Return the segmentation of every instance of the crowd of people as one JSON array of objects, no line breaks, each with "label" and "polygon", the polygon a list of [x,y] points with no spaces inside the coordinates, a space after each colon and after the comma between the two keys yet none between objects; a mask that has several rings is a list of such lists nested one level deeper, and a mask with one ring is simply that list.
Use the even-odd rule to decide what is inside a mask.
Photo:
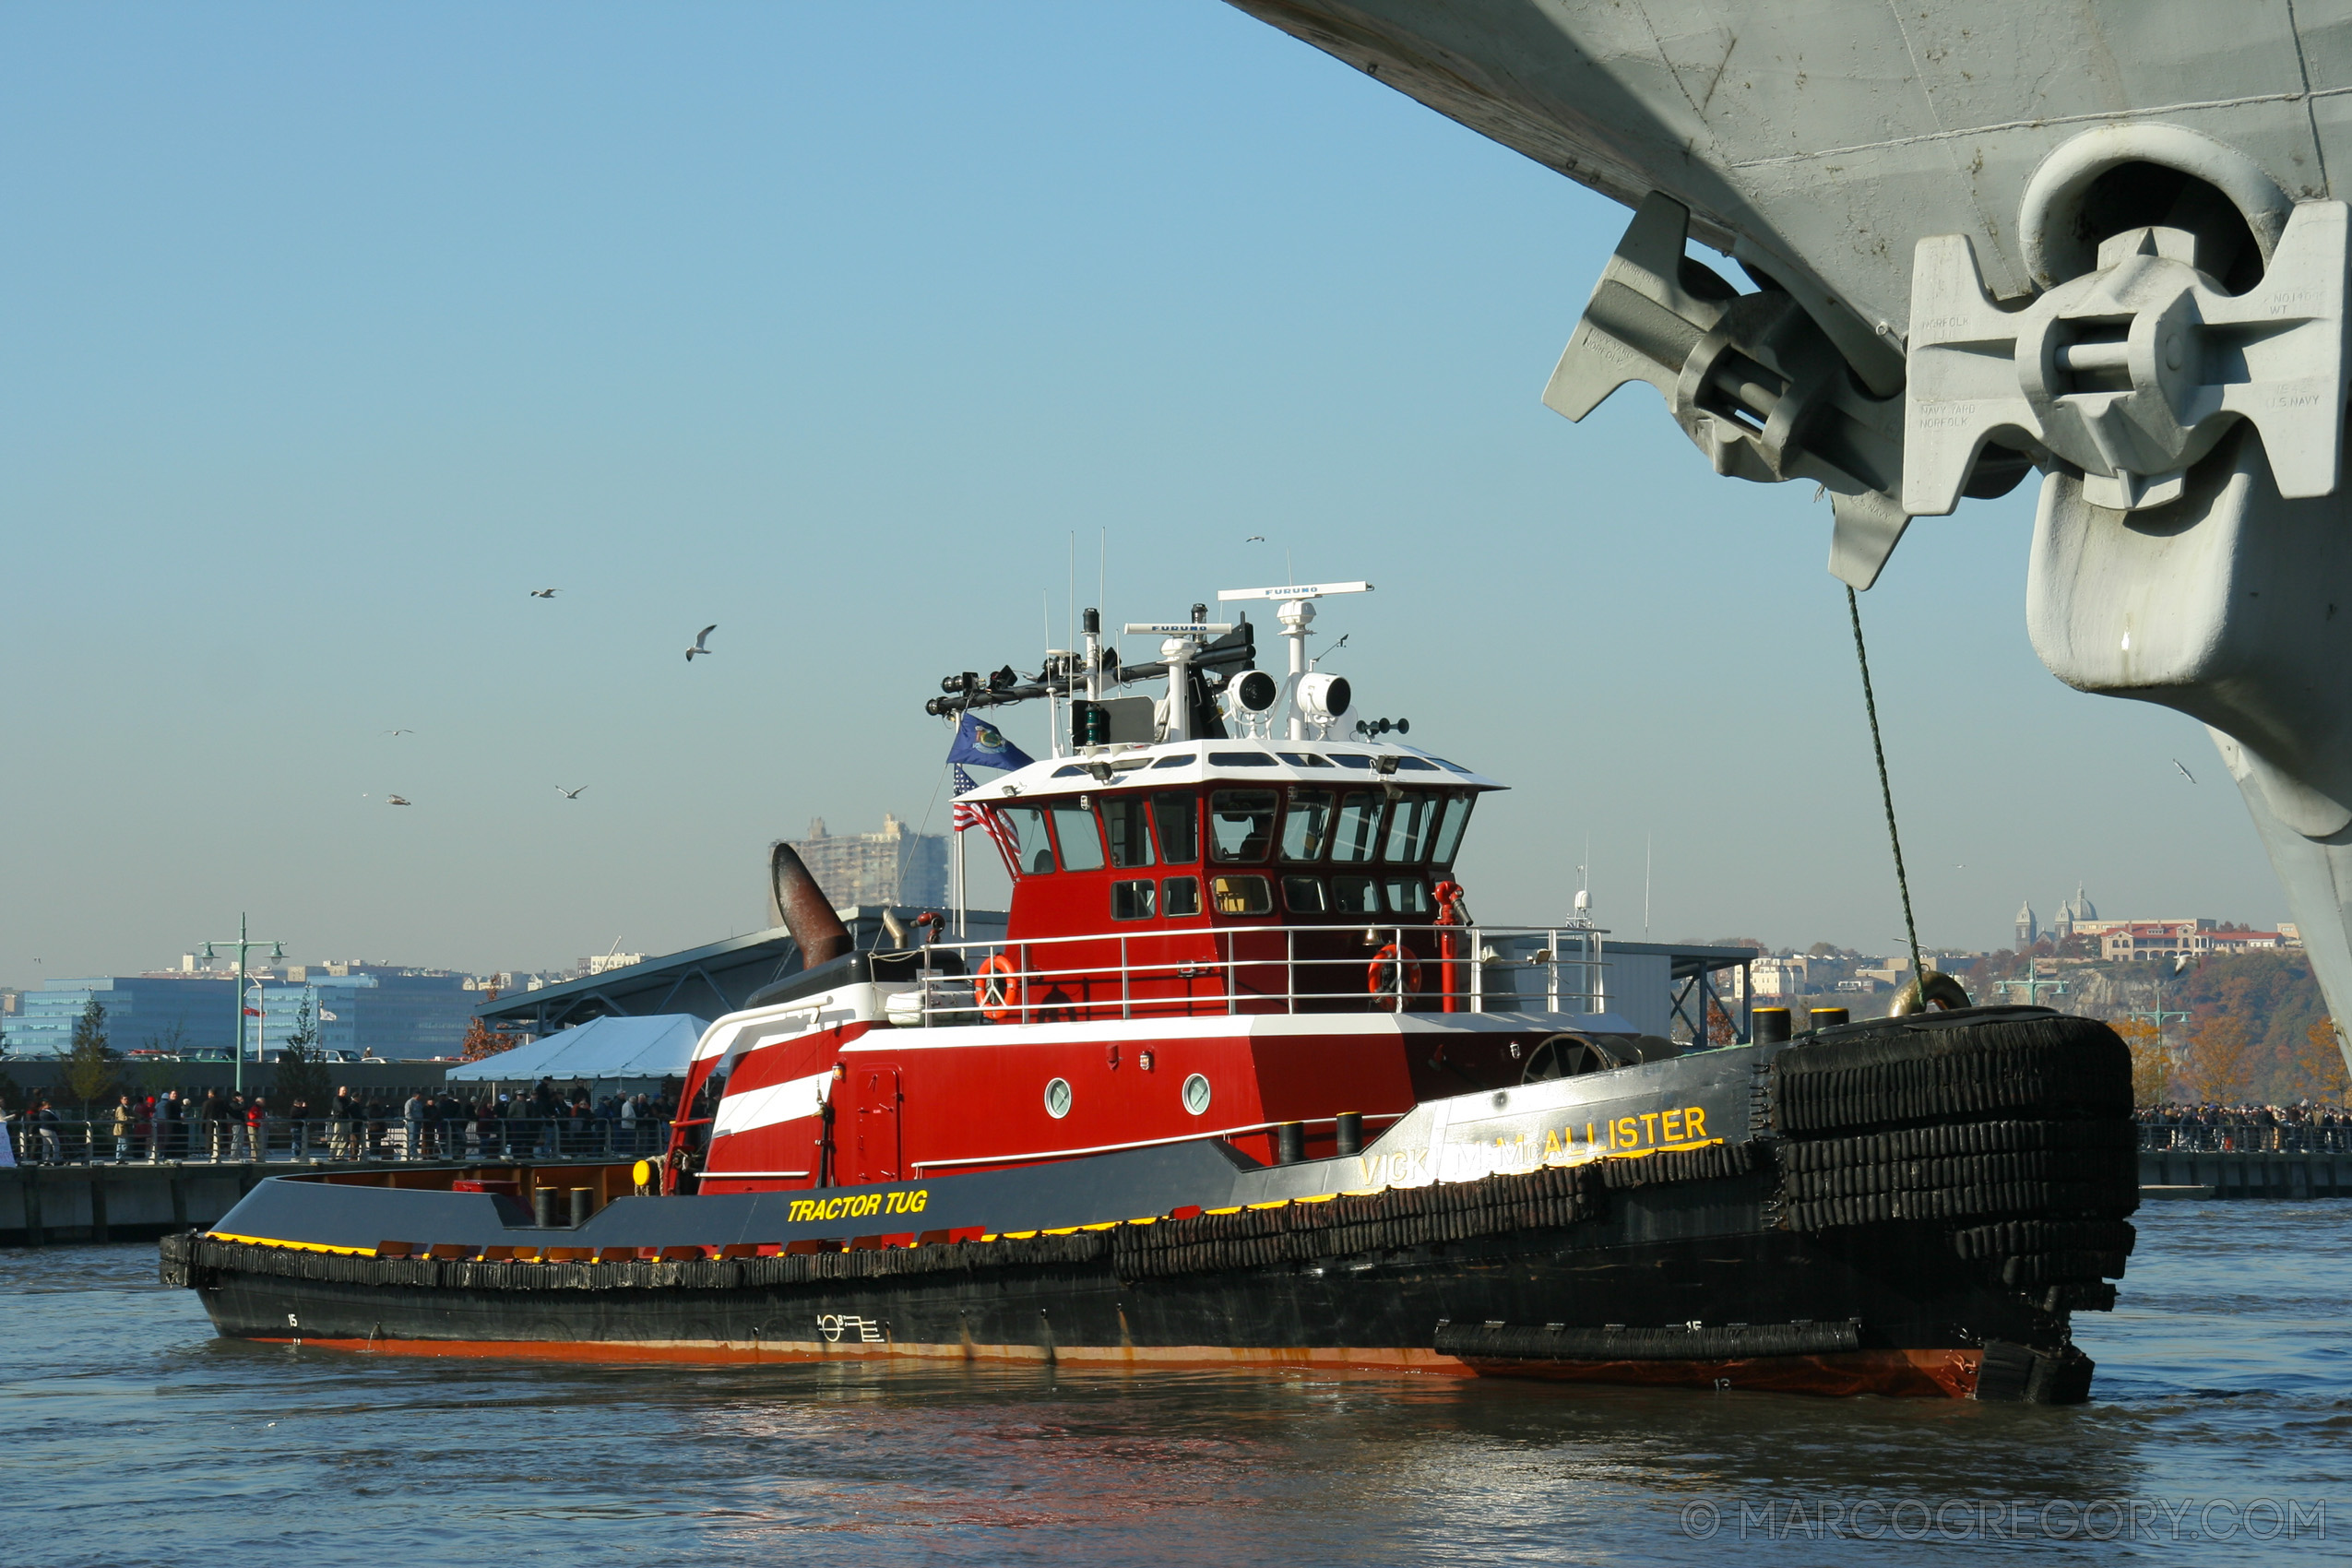
[{"label": "crowd of people", "polygon": [[0,1107],[13,1151],[25,1163],[402,1159],[636,1157],[661,1151],[675,1108],[669,1092],[593,1095],[584,1083],[561,1088],[544,1078],[529,1091],[460,1096],[446,1088],[386,1092],[339,1087],[329,1101],[315,1107],[300,1099],[276,1104],[267,1094],[172,1089],[144,1096],[123,1093],[87,1118],[67,1114],[50,1098],[35,1094],[21,1109]]},{"label": "crowd of people", "polygon": [[2164,1104],[2142,1109],[2137,1114],[2141,1126],[2141,1148],[2151,1151],[2198,1151],[2352,1152],[2352,1111],[2334,1105],[2314,1105],[2307,1101],[2288,1106],[2252,1104]]}]

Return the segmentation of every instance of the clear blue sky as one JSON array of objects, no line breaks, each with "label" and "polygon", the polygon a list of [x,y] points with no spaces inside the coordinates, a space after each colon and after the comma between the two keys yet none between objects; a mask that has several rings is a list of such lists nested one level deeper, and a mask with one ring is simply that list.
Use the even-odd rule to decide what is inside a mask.
[{"label": "clear blue sky", "polygon": [[[1646,840],[1655,933],[1888,947],[1899,927],[1843,612],[1812,489],[1718,481],[1638,386],[1572,427],[1537,401],[1624,212],[1211,0],[1120,6],[14,6],[0,10],[0,474],[3,483],[0,982],[157,966],[250,913],[297,958],[358,956],[485,968],[556,965],[611,945],[659,952],[756,926],[765,844],[823,814],[837,832],[874,828],[885,808],[939,828],[940,728],[919,708],[944,671],[1034,660],[1050,603],[1059,641],[1072,535],[1087,581],[1107,529],[1110,618],[1151,618],[1285,571],[1379,584],[1324,620],[1368,709],[1414,719],[1414,738],[1518,786],[1485,808],[1463,872],[1483,919],[1556,918],[1589,837],[1598,912],[1622,933],[1640,929]],[[2039,667],[2022,629],[2030,491],[1918,525],[1865,606],[1925,940],[1996,945],[2022,897],[2044,911],[2081,877],[2108,911],[2273,921],[2285,912],[2241,805],[2197,726],[2169,712],[2071,694]],[[713,620],[718,657],[686,665],[684,645]]]}]

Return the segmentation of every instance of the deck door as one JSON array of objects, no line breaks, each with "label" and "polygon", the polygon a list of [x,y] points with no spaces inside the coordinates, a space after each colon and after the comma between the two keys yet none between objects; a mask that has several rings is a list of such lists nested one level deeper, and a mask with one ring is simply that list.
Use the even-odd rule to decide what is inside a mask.
[{"label": "deck door", "polygon": [[856,1108],[850,1139],[853,1168],[849,1178],[849,1184],[870,1184],[902,1180],[902,1090],[899,1069],[890,1064],[861,1064],[852,1069]]}]

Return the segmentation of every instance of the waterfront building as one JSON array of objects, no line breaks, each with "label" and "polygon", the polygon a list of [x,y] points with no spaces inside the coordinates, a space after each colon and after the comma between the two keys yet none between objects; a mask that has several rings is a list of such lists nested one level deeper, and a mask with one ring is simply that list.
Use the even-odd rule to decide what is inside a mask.
[{"label": "waterfront building", "polygon": [[[945,909],[951,904],[946,836],[912,834],[897,816],[885,813],[881,833],[837,836],[828,834],[822,817],[812,822],[809,837],[790,844],[837,909],[856,907]],[[781,925],[781,914],[771,908],[770,925]]]},{"label": "waterfront building", "polygon": [[[310,1004],[322,1048],[331,1052],[396,1061],[457,1057],[478,996],[461,976],[447,971],[341,962],[253,971],[247,986],[258,985],[260,1050],[271,1060],[294,1031],[301,1006]],[[110,1047],[126,1055],[152,1050],[172,1051],[187,1059],[229,1060],[244,1016],[245,1050],[255,1051],[255,1022],[238,1009],[234,977],[218,970],[186,968],[137,975],[52,980],[24,997],[24,1014],[5,1026],[9,1057],[62,1057],[70,1050],[73,1029],[93,995],[104,1005]]]},{"label": "waterfront building", "polygon": [[174,1041],[184,1054],[204,1053],[226,1059],[235,1037],[234,980],[223,975],[196,973],[48,979],[38,991],[23,992],[20,1016],[8,1020],[6,1028],[6,1054],[11,1057],[62,1057],[70,1051],[74,1028],[93,996],[105,1007],[108,1042],[115,1051],[126,1053]]},{"label": "waterfront building", "polygon": [[289,967],[279,980],[264,980],[263,1052],[272,1058],[295,1028],[298,1012],[306,1002],[311,1008],[321,1047],[330,1052],[408,1062],[458,1055],[474,1008],[481,1000],[466,977],[450,971],[350,962]]}]

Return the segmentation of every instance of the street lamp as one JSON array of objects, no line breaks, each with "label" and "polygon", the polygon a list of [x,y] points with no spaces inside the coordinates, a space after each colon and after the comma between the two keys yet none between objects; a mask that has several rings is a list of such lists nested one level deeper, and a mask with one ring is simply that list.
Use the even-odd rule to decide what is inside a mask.
[{"label": "street lamp", "polygon": [[[234,947],[236,951],[234,1002],[236,1028],[233,1056],[234,1066],[232,1092],[242,1094],[244,1054],[244,1029],[247,954],[254,948],[268,945],[272,960],[283,959],[282,942],[251,938],[248,933],[246,916],[241,912],[239,936],[233,940],[207,941],[202,945],[202,956],[208,961],[213,958],[215,946]],[[257,1065],[260,1030],[255,1028]]]}]

